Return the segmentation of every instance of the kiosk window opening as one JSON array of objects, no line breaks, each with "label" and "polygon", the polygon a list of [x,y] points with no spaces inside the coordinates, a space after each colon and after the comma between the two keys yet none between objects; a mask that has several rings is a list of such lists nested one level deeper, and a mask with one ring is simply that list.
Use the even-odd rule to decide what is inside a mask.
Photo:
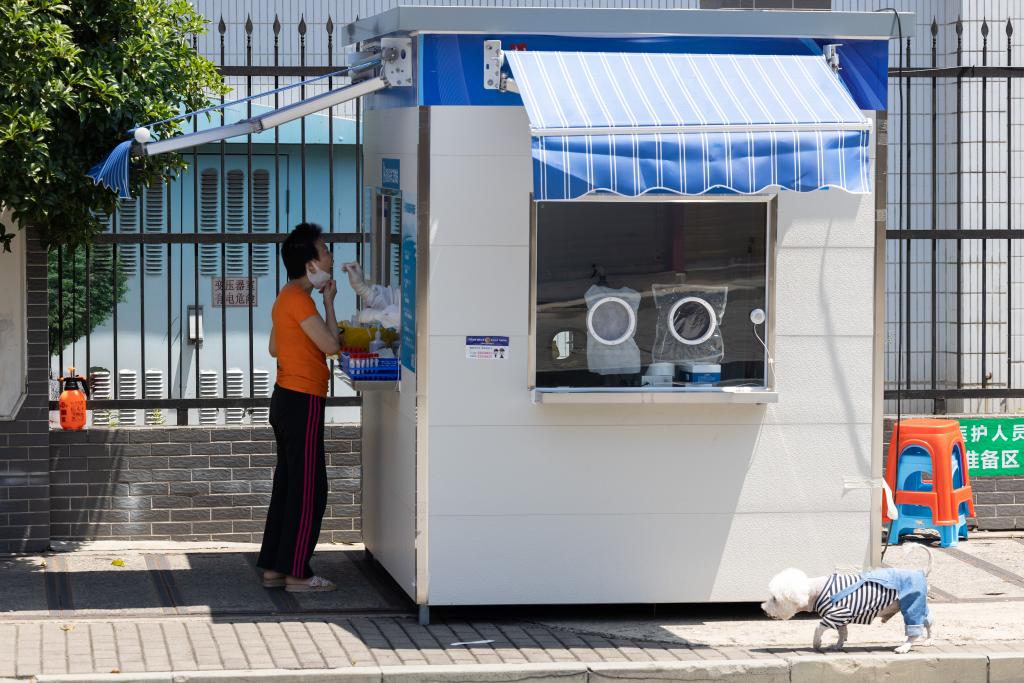
[{"label": "kiosk window opening", "polygon": [[539,201],[536,207],[535,269],[535,386],[539,388],[669,388],[683,391],[697,387],[768,387],[767,354],[761,331],[750,326],[750,311],[768,311],[768,200],[762,201],[602,201]]}]

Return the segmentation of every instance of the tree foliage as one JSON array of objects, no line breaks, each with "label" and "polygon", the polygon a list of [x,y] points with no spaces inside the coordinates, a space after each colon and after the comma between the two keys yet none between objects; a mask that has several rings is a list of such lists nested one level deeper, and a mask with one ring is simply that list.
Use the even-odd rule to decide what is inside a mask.
[{"label": "tree foliage", "polygon": [[[178,114],[183,106],[190,111],[207,106],[210,94],[224,91],[214,64],[197,54],[190,43],[191,35],[205,31],[204,22],[186,0],[1,0],[0,5],[0,157],[0,204],[11,208],[19,224],[36,226],[47,244],[82,244],[102,229],[94,213],[112,213],[116,206],[116,193],[94,184],[84,173],[126,138],[128,129]],[[175,174],[184,163],[176,156],[166,155],[132,162],[133,193],[161,177]],[[11,237],[0,224],[0,245],[8,250]],[[159,137],[176,133],[177,123],[156,130]]]},{"label": "tree foliage", "polygon": [[[124,299],[127,288],[127,277],[119,260],[116,265],[111,245],[99,245],[90,249],[88,255],[86,247],[62,247],[50,251],[48,269],[48,300],[49,348],[50,354],[54,355],[103,324],[111,315],[116,304]],[[86,269],[91,273],[86,287]]]}]

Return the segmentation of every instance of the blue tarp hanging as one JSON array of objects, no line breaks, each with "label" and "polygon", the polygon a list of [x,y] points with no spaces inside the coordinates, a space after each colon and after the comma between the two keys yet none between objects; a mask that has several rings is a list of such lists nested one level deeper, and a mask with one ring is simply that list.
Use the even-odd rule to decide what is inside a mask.
[{"label": "blue tarp hanging", "polygon": [[692,195],[720,189],[749,194],[776,187],[805,192],[829,186],[860,194],[871,188],[868,146],[870,125],[823,57],[787,55],[724,55],[513,51],[505,53],[530,120],[533,139],[535,197],[539,199],[571,199],[593,192],[609,192],[630,197],[658,191]]}]

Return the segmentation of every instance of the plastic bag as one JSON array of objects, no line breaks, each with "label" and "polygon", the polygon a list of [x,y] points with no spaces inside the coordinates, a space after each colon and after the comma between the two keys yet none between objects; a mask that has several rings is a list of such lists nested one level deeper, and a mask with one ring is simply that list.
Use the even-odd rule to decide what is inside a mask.
[{"label": "plastic bag", "polygon": [[689,363],[720,363],[724,356],[724,342],[721,332],[721,322],[725,312],[728,290],[728,286],[706,286],[679,284],[653,284],[652,289],[658,313],[655,342],[652,352],[652,362]]},{"label": "plastic bag", "polygon": [[595,285],[590,287],[584,295],[587,305],[587,356],[588,368],[591,372],[602,375],[619,374],[639,374],[641,365],[639,349],[634,338],[638,311],[642,294],[630,288],[613,289],[605,286]]}]

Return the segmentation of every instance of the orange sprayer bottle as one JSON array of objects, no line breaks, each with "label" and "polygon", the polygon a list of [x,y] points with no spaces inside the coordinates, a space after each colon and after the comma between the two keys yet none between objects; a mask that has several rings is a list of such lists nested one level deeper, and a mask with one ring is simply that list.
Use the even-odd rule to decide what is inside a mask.
[{"label": "orange sprayer bottle", "polygon": [[59,378],[63,389],[58,401],[61,428],[65,430],[80,430],[86,425],[86,416],[88,388],[85,378],[79,375],[74,375],[74,367],[68,367],[68,376]]}]

